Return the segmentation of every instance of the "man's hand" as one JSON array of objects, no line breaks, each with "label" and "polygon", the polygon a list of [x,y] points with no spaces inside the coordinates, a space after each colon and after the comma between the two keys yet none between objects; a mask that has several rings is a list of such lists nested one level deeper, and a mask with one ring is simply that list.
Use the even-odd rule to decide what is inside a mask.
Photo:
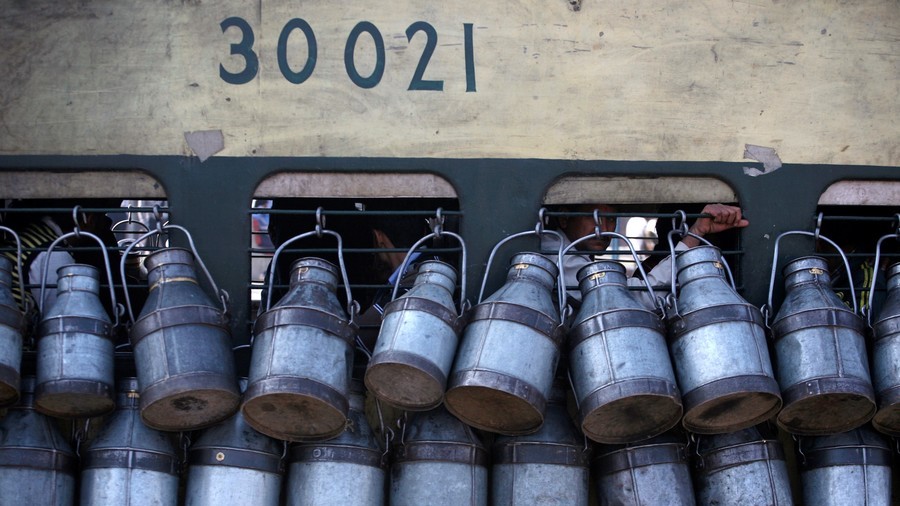
[{"label": "man's hand", "polygon": [[[690,228],[690,232],[698,236],[703,237],[709,234],[713,234],[734,228],[742,228],[749,225],[749,221],[743,218],[741,208],[734,206],[730,206],[722,204],[708,204],[702,209],[702,213],[711,217],[700,217]],[[681,240],[687,247],[694,247],[700,244],[699,240],[690,236],[686,236]]]}]

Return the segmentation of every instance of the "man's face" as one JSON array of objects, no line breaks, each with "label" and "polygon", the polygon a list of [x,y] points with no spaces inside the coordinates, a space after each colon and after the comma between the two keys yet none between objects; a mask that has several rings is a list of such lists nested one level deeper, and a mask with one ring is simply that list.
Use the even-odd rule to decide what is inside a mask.
[{"label": "man's face", "polygon": [[[561,229],[566,235],[570,241],[574,241],[582,237],[595,233],[595,224],[593,216],[570,216],[559,219]],[[577,248],[584,251],[605,251],[610,243],[610,237],[606,237],[589,239],[578,244]],[[588,212],[592,213],[594,209],[598,209],[600,213],[613,213],[617,211],[611,206],[604,204],[592,205],[588,204],[574,207],[571,211],[582,213]],[[610,232],[615,230],[616,221],[616,217],[600,217],[601,232]]]}]

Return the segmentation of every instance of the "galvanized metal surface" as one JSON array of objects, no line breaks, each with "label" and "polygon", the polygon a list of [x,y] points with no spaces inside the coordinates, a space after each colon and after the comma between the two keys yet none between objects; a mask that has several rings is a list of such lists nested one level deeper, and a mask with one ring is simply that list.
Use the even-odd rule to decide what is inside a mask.
[{"label": "galvanized metal surface", "polygon": [[551,299],[558,272],[556,264],[536,253],[519,253],[512,257],[506,283],[489,297],[472,309],[457,352],[445,398],[447,409],[466,423],[476,428],[509,435],[525,434],[538,430],[543,420],[543,413],[556,370],[562,340],[558,310]]},{"label": "galvanized metal surface", "polygon": [[592,440],[607,444],[633,442],[661,434],[678,423],[682,414],[681,399],[665,339],[665,325],[660,316],[647,309],[628,291],[624,266],[616,262],[602,261],[587,265],[579,271],[578,278],[582,295],[582,304],[575,316],[568,335],[569,367],[578,404],[581,430]]},{"label": "galvanized metal surface", "polygon": [[774,415],[782,405],[770,360],[762,318],[758,309],[745,301],[726,280],[719,249],[711,246],[699,246],[680,253],[675,261],[680,289],[677,296],[677,313],[669,315],[669,346],[684,404],[683,426],[693,432],[711,434],[731,432],[755,425]]},{"label": "galvanized metal surface", "polygon": [[844,304],[833,291],[827,261],[820,257],[801,257],[791,261],[783,269],[787,294],[772,322],[778,368],[778,380],[784,400],[784,407],[777,417],[779,425],[790,433],[802,435],[829,435],[847,431],[866,423],[876,412],[874,392],[870,377],[863,320]]},{"label": "galvanized metal surface", "polygon": [[173,435],[152,429],[141,421],[139,407],[139,387],[136,378],[123,378],[118,381],[116,411],[105,422],[103,429],[83,452],[80,482],[80,505],[85,506],[176,506],[178,502],[181,457]]},{"label": "galvanized metal surface", "polygon": [[18,506],[71,506],[75,504],[75,485],[78,468],[77,456],[52,419],[33,409],[33,396],[36,380],[32,377],[23,377],[21,384],[21,398],[15,406],[11,407],[0,422],[0,498]]},{"label": "galvanized metal surface", "polygon": [[290,291],[273,307],[256,320],[248,386],[241,409],[247,423],[260,432],[279,439],[291,441],[332,438],[343,432],[347,422],[349,386],[353,363],[353,348],[355,328],[336,297],[338,270],[332,263],[317,258],[301,258],[292,265]]},{"label": "galvanized metal surface", "polygon": [[141,386],[141,415],[145,423],[160,430],[193,430],[214,424],[227,418],[237,410],[240,401],[230,337],[222,310],[214,305],[198,283],[192,251],[179,248],[165,248],[152,253],[144,260],[148,270],[149,293],[142,311],[131,329],[130,336],[138,378]]},{"label": "galvanized metal surface", "polygon": [[420,263],[414,286],[408,292],[386,305],[378,337],[365,374],[366,387],[382,401],[407,410],[429,410],[441,403],[459,339],[459,317],[453,297],[456,283],[456,270],[448,264],[436,260]]},{"label": "galvanized metal surface", "polygon": [[52,305],[44,310],[39,327],[37,343],[37,382],[35,396],[35,408],[47,415],[58,417],[85,418],[107,414],[115,408],[114,389],[114,358],[113,325],[99,297],[100,283],[98,270],[90,265],[73,264],[61,267],[58,271],[57,297]]},{"label": "galvanized metal surface", "polygon": [[349,422],[344,432],[336,438],[320,443],[298,443],[289,450],[287,480],[284,499],[287,506],[330,506],[361,505],[380,506],[386,502],[387,454],[378,445],[375,436],[366,419],[364,409],[365,400],[362,388],[353,388],[349,400]]},{"label": "galvanized metal surface", "polygon": [[872,378],[878,401],[878,409],[872,421],[875,428],[884,433],[894,437],[900,437],[900,263],[896,263],[886,272],[887,278],[886,286],[887,294],[881,309],[872,321],[874,337],[873,350]]},{"label": "galvanized metal surface", "polygon": [[8,405],[16,402],[19,397],[21,370],[21,362],[23,350],[23,336],[26,326],[25,317],[15,300],[12,293],[12,262],[5,257],[0,256],[0,406]]}]

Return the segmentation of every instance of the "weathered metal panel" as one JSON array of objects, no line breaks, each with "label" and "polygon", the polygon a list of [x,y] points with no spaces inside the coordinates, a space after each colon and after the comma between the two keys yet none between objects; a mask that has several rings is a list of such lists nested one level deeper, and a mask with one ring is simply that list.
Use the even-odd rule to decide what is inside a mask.
[{"label": "weathered metal panel", "polygon": [[[900,13],[895,0],[747,2],[637,0],[626,4],[609,3],[530,0],[499,2],[376,0],[337,8],[333,2],[240,1],[236,0],[133,1],[85,0],[78,3],[43,1],[5,3],[0,20],[4,48],[0,61],[0,154],[97,154],[271,156],[337,156],[742,161],[745,143],[772,147],[785,162],[899,166]],[[257,71],[240,52],[258,58]],[[316,56],[308,58],[311,38],[315,38]],[[420,63],[424,70],[418,82],[413,78]],[[385,47],[379,59],[376,41]]]}]

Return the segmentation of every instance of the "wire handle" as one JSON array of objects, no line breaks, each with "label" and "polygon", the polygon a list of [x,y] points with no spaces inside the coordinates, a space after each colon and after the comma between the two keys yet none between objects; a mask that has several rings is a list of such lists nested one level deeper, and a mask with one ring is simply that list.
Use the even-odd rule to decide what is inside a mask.
[{"label": "wire handle", "polygon": [[465,242],[463,238],[455,233],[443,230],[444,217],[442,215],[442,208],[436,209],[436,217],[432,220],[428,220],[431,224],[432,232],[419,240],[410,247],[400,267],[399,274],[394,284],[391,300],[396,299],[399,291],[400,282],[412,258],[412,254],[423,244],[428,240],[434,238],[440,238],[445,235],[455,238],[460,244],[462,249],[462,253],[460,275],[460,292],[459,313],[462,314],[467,306],[466,295],[466,276],[465,267],[467,264],[467,252]]},{"label": "wire handle", "polygon": [[47,250],[47,260],[43,264],[38,305],[40,313],[43,315],[44,309],[44,294],[46,287],[46,281],[50,263],[49,258],[50,254],[58,244],[68,238],[85,236],[94,240],[100,245],[100,249],[103,256],[109,287],[114,317],[114,328],[119,326],[119,316],[120,312],[115,295],[114,283],[109,258],[106,247],[102,240],[97,236],[89,232],[82,231],[78,223],[78,215],[80,211],[80,206],[76,205],[73,209],[73,218],[75,222],[75,226],[73,231],[60,236],[52,242]]},{"label": "wire handle", "polygon": [[895,214],[895,230],[893,233],[882,236],[876,243],[876,250],[869,296],[869,308],[861,308],[865,314],[868,325],[871,327],[872,323],[871,321],[872,317],[871,305],[874,298],[876,283],[878,275],[881,250],[881,245],[883,241],[893,238],[900,241],[900,213]]},{"label": "wire handle", "polygon": [[[126,261],[128,254],[135,246],[151,236],[156,235],[161,236],[165,230],[178,230],[185,234],[192,252],[199,266],[216,294],[222,303],[224,313],[227,314],[229,297],[226,291],[219,289],[209,271],[202,260],[197,250],[190,232],[182,226],[169,224],[164,225],[158,220],[156,229],[144,233],[133,242],[127,246],[123,253],[120,263],[120,275],[122,279],[128,314],[132,324],[135,322],[129,294],[127,287],[126,266]],[[154,212],[158,215],[158,207],[154,205]]]},{"label": "wire handle", "polygon": [[[593,238],[610,237],[614,237],[620,239],[627,245],[645,284],[652,300],[656,303],[659,310],[664,311],[662,303],[656,299],[656,296],[643,268],[631,241],[626,236],[616,232],[605,232],[601,231],[598,212],[595,209],[595,227],[593,233],[580,238],[571,243],[563,249],[562,255],[566,254],[580,243]],[[563,274],[564,262],[559,265],[561,275],[561,279],[565,280],[565,275]],[[612,252],[604,251],[595,253],[599,255]]]},{"label": "wire handle", "polygon": [[825,236],[821,235],[817,228],[816,232],[810,232],[797,230],[784,232],[777,237],[774,246],[773,257],[773,261],[768,290],[767,304],[761,309],[767,320],[772,310],[772,300],[775,276],[777,267],[777,263],[779,243],[782,238],[789,235],[803,235],[826,241],[835,248],[842,258],[847,273],[851,294],[854,313],[858,314],[857,301],[849,263],[846,256],[841,248],[833,241]]},{"label": "wire handle", "polygon": [[26,314],[31,310],[31,299],[26,297],[22,261],[22,245],[19,235],[12,229],[4,226],[0,226],[0,230],[11,234],[15,240],[17,249],[16,261],[16,265],[18,277],[18,283],[20,291],[22,303]]},{"label": "wire handle", "polygon": [[[347,299],[347,310],[351,321],[354,321],[359,311],[359,304],[352,299],[351,289],[344,260],[342,238],[340,234],[334,231],[325,228],[325,217],[323,208],[319,207],[316,211],[316,224],[314,230],[297,235],[280,245],[276,250],[270,264],[270,273],[275,273],[274,268],[277,264],[278,257],[287,246],[295,242],[314,235],[319,238],[325,235],[330,235],[336,238],[338,255],[339,266],[345,288]],[[268,284],[265,311],[270,310],[273,287],[274,276],[270,274]]]},{"label": "wire handle", "polygon": [[482,301],[491,265],[497,252],[502,245],[514,239],[531,235],[536,235],[541,238],[544,235],[555,235],[559,241],[557,260],[558,273],[557,278],[558,295],[560,303],[560,321],[564,322],[567,311],[566,309],[565,286],[559,275],[561,271],[563,247],[564,239],[562,234],[555,230],[544,230],[544,222],[545,208],[541,208],[539,212],[539,219],[534,230],[521,232],[510,235],[498,242],[491,251],[485,268],[485,272],[479,293],[478,304]]}]

